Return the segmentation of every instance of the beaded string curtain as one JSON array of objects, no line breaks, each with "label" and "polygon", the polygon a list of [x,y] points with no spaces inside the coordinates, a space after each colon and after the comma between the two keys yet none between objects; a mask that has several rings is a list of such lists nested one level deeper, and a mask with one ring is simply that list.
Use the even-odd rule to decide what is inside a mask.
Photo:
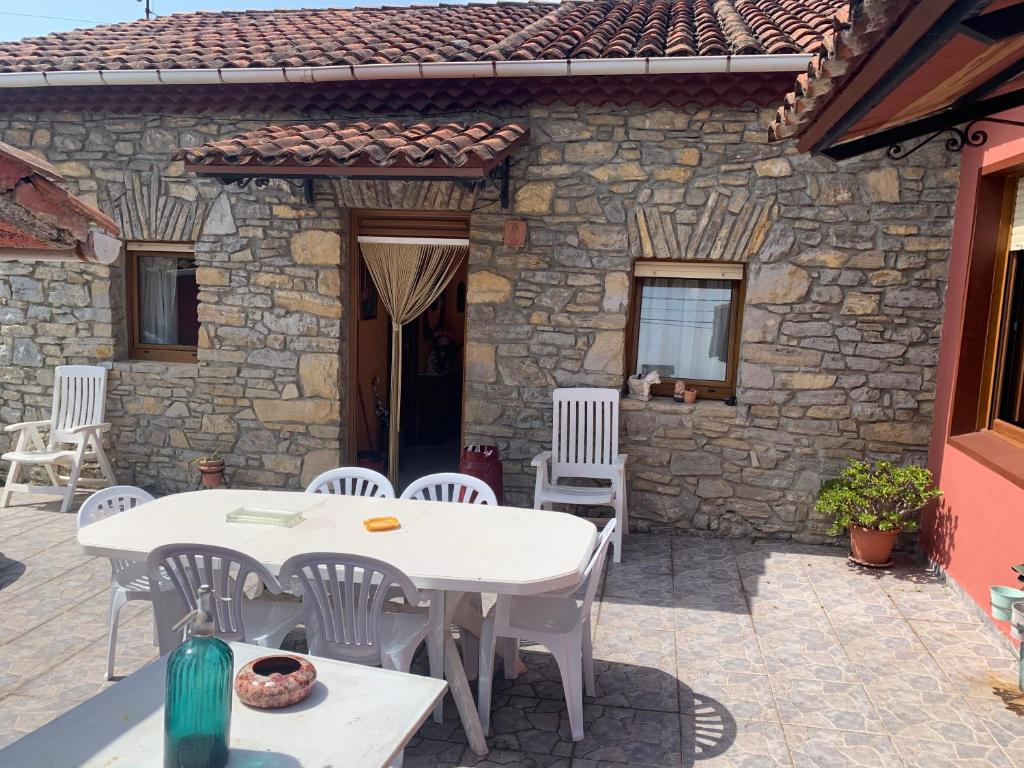
[{"label": "beaded string curtain", "polygon": [[381,299],[391,318],[392,338],[388,464],[389,481],[397,487],[401,400],[402,343],[402,326],[420,315],[439,297],[454,275],[468,251],[469,240],[465,239],[358,236],[358,242],[368,270]]}]

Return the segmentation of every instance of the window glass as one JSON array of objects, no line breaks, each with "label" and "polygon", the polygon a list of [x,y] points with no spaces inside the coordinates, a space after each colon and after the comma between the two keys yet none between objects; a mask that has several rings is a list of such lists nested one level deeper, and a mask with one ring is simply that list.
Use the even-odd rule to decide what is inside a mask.
[{"label": "window glass", "polygon": [[1003,320],[1001,324],[1001,363],[996,384],[996,418],[1019,427],[1024,427],[1024,328],[1020,327],[1024,309],[1024,252],[1016,251],[1009,254],[1007,266],[1007,277]]},{"label": "window glass", "polygon": [[137,322],[138,334],[137,343],[141,345],[188,347],[197,347],[199,326],[198,315],[198,293],[195,263],[191,255],[137,253],[136,258],[136,288],[138,315]]},{"label": "window glass", "polygon": [[639,301],[639,322],[636,359],[637,371],[650,372],[656,370],[664,377],[724,382],[727,378],[730,353],[730,340],[734,281],[725,280],[670,278],[639,278],[641,282]]}]

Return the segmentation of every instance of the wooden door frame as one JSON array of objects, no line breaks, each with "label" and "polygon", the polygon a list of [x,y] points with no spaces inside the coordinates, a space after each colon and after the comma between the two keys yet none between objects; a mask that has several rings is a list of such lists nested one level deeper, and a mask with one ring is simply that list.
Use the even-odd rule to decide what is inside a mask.
[{"label": "wooden door frame", "polygon": [[[370,234],[377,236],[447,237],[468,239],[470,235],[470,216],[469,212],[401,209],[372,209],[354,208],[349,210],[348,245],[349,286],[348,355],[348,464],[355,465],[358,460],[358,442],[356,408],[360,406],[357,379],[358,370],[359,278],[361,256],[358,245],[358,236]],[[465,366],[463,366],[463,379],[461,384],[463,393],[462,410],[460,414],[460,440],[464,442],[466,396]],[[465,323],[468,331],[468,303]],[[379,311],[388,311],[381,305]]]}]

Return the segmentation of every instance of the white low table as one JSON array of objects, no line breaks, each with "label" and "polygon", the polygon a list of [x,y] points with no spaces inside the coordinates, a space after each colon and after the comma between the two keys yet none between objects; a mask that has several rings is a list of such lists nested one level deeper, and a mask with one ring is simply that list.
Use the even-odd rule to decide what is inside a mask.
[{"label": "white low table", "polygon": [[[276,573],[289,556],[311,552],[340,552],[373,557],[392,564],[410,576],[418,588],[432,591],[431,609],[445,612],[466,592],[532,595],[571,588],[579,584],[596,542],[598,532],[592,523],[568,514],[522,508],[283,492],[228,489],[172,494],[87,526],[78,531],[78,541],[88,555],[143,560],[158,546],[181,541],[227,547],[248,554]],[[461,661],[445,621],[433,622],[445,649],[444,670],[472,749],[480,755],[487,753],[486,743]],[[226,522],[226,514],[242,507],[301,512],[304,520],[292,528]],[[402,527],[394,531],[371,533],[364,528],[363,519],[387,515],[397,516]]]},{"label": "white low table", "polygon": [[[296,706],[279,710],[252,709],[234,698],[232,711],[229,767],[294,768],[298,766],[344,766],[348,768],[383,768],[397,757],[443,695],[446,687],[444,681],[314,657],[318,678],[310,697]],[[161,658],[0,751],[0,765],[4,768],[96,768],[124,765],[134,768],[162,768],[166,656]],[[232,642],[236,673],[246,662],[269,653],[268,649]]]}]

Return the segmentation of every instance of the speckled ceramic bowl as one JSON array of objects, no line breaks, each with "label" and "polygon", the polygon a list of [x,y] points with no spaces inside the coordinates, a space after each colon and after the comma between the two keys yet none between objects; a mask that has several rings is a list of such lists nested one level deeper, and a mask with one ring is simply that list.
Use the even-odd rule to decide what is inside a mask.
[{"label": "speckled ceramic bowl", "polygon": [[285,655],[274,655],[255,659],[243,667],[235,677],[235,692],[243,703],[256,708],[279,708],[293,705],[305,699],[309,694],[316,679],[316,669],[307,659]]}]

